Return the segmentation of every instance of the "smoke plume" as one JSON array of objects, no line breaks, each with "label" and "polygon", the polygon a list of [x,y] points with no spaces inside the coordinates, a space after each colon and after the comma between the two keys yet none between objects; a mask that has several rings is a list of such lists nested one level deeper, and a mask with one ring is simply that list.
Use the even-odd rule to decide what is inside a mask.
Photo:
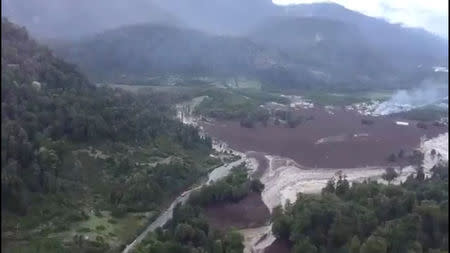
[{"label": "smoke plume", "polygon": [[374,112],[375,115],[384,115],[406,111],[426,106],[434,105],[438,106],[443,107],[448,110],[448,85],[441,83],[434,83],[430,81],[425,81],[420,87],[410,90],[400,90],[395,93],[390,99],[382,103],[378,106]]}]

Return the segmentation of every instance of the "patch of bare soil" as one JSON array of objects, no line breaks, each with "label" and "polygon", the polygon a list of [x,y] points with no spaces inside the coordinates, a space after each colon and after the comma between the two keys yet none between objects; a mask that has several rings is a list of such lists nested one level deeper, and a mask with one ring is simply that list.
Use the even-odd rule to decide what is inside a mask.
[{"label": "patch of bare soil", "polygon": [[214,228],[218,230],[225,231],[233,227],[238,229],[258,227],[265,225],[270,218],[270,214],[268,209],[262,200],[260,194],[251,192],[242,200],[236,203],[221,203],[209,206],[205,208],[205,214],[209,224]]},{"label": "patch of bare soil", "polygon": [[[250,150],[291,158],[301,165],[309,167],[334,168],[341,168],[390,165],[386,158],[393,153],[397,153],[402,149],[406,152],[418,147],[422,136],[429,138],[434,137],[449,130],[439,127],[429,125],[427,129],[417,128],[416,122],[404,120],[392,116],[376,117],[363,116],[355,112],[336,108],[332,115],[322,108],[300,109],[296,113],[307,117],[311,115],[314,119],[302,123],[295,128],[290,128],[286,126],[270,124],[266,127],[258,125],[254,128],[245,128],[240,126],[239,122],[231,121],[216,121],[212,123],[201,124],[208,135],[226,142],[232,148],[242,152]],[[362,119],[374,120],[372,125],[361,124]],[[409,126],[395,125],[396,120],[408,122]],[[391,165],[400,165],[395,163]]]},{"label": "patch of bare soil", "polygon": [[284,240],[276,239],[271,245],[264,250],[264,253],[290,253],[292,247],[292,243],[288,241]]}]

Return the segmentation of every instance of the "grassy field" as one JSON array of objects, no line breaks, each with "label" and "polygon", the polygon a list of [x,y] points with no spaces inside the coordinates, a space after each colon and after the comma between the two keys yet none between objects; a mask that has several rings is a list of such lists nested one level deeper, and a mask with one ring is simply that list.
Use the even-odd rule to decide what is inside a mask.
[{"label": "grassy field", "polygon": [[308,92],[303,95],[305,98],[311,100],[315,104],[322,105],[344,106],[356,103],[367,102],[372,100],[376,100],[383,101],[389,99],[392,94],[392,91],[376,91],[372,92],[368,92],[348,93],[336,93],[314,92]]},{"label": "grassy field", "polygon": [[153,219],[158,213],[154,211],[150,212],[128,213],[125,217],[117,218],[112,217],[110,211],[99,211],[96,213],[92,210],[88,213],[89,218],[73,225],[70,230],[62,233],[52,234],[47,236],[57,238],[63,241],[71,240],[76,235],[81,235],[88,238],[96,238],[100,235],[105,242],[109,244],[113,248],[119,247],[120,245],[125,244],[132,240],[141,229],[147,225],[149,221]]},{"label": "grassy field", "polygon": [[254,114],[261,110],[259,106],[267,102],[271,102],[272,101],[285,104],[288,103],[288,99],[283,98],[278,94],[269,93],[256,89],[239,89],[235,88],[231,89],[224,89],[214,88],[202,92],[202,95],[208,96],[197,108],[196,113],[214,118],[227,119],[240,119],[246,117],[250,114]]},{"label": "grassy field", "polygon": [[[48,247],[56,247],[60,244],[71,243],[76,235],[86,236],[91,240],[100,240],[103,245],[109,244],[113,249],[129,242],[139,232],[164,208],[165,201],[168,201],[179,192],[167,193],[162,203],[157,203],[151,208],[141,211],[125,211],[124,215],[113,218],[110,210],[109,195],[116,180],[106,168],[108,158],[126,154],[134,168],[128,173],[126,177],[138,177],[148,175],[158,163],[169,164],[174,161],[193,163],[199,173],[206,175],[211,168],[221,165],[220,161],[209,156],[200,150],[185,149],[171,141],[161,138],[146,146],[131,146],[121,143],[111,144],[105,143],[101,145],[94,143],[73,145],[69,147],[71,152],[66,153],[63,160],[59,183],[64,185],[64,189],[56,193],[38,194],[32,194],[27,198],[32,204],[28,213],[33,215],[19,216],[9,212],[2,212],[2,242],[7,241],[10,246],[6,249],[16,249],[12,252],[35,252],[36,247],[45,247],[40,244],[49,243]],[[194,178],[186,180],[187,187],[194,183],[199,178]],[[49,248],[46,252],[60,252]],[[68,181],[63,178],[76,178],[72,181]],[[53,239],[47,243],[46,238]]]}]

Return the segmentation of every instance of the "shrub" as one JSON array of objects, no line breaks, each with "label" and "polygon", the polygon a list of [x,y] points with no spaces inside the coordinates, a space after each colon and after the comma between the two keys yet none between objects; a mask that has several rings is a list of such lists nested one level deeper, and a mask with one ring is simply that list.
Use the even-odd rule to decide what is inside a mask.
[{"label": "shrub", "polygon": [[433,126],[438,127],[445,127],[446,125],[445,124],[438,121],[434,121],[432,124]]},{"label": "shrub", "polygon": [[126,208],[124,206],[120,205],[118,206],[113,208],[111,212],[111,215],[116,218],[121,218],[125,216],[126,214]]},{"label": "shrub", "polygon": [[107,228],[105,226],[101,225],[97,226],[96,225],[96,230],[101,231],[103,231]]},{"label": "shrub", "polygon": [[95,216],[98,217],[103,217],[102,213],[97,209],[95,209],[94,212]]},{"label": "shrub", "polygon": [[404,157],[404,151],[405,150],[401,149],[398,154],[398,158],[400,158],[400,159]]},{"label": "shrub", "polygon": [[393,153],[389,155],[387,159],[389,162],[395,162],[396,160],[396,155]]},{"label": "shrub", "polygon": [[250,183],[250,189],[255,192],[259,193],[263,191],[264,187],[264,183],[263,185],[260,180],[256,179],[253,179]]},{"label": "shrub", "polygon": [[108,223],[113,224],[117,224],[117,221],[113,219],[109,219],[108,222]]},{"label": "shrub", "polygon": [[83,220],[84,218],[81,214],[73,213],[69,214],[66,218],[66,221],[71,222],[78,222]]},{"label": "shrub", "polygon": [[90,228],[82,227],[84,228],[80,228],[76,230],[76,232],[81,233],[87,233],[91,231],[91,229]]},{"label": "shrub", "polygon": [[374,123],[374,121],[369,119],[362,119],[361,122],[363,125],[373,125]]},{"label": "shrub", "polygon": [[252,119],[248,118],[245,118],[240,120],[240,125],[241,127],[252,128],[254,127],[254,121]]},{"label": "shrub", "polygon": [[416,126],[419,128],[423,129],[427,129],[428,128],[427,124],[426,124],[423,122],[418,122]]}]

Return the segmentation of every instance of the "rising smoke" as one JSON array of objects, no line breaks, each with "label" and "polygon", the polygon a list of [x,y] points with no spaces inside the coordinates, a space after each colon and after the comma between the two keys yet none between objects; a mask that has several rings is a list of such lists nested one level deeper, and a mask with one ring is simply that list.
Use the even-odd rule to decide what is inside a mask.
[{"label": "rising smoke", "polygon": [[374,114],[377,115],[386,115],[399,112],[408,111],[417,108],[433,105],[439,106],[444,108],[448,110],[448,85],[443,83],[437,83],[430,81],[425,81],[420,87],[409,90],[400,90],[395,93],[390,99],[382,103],[375,109]]}]

